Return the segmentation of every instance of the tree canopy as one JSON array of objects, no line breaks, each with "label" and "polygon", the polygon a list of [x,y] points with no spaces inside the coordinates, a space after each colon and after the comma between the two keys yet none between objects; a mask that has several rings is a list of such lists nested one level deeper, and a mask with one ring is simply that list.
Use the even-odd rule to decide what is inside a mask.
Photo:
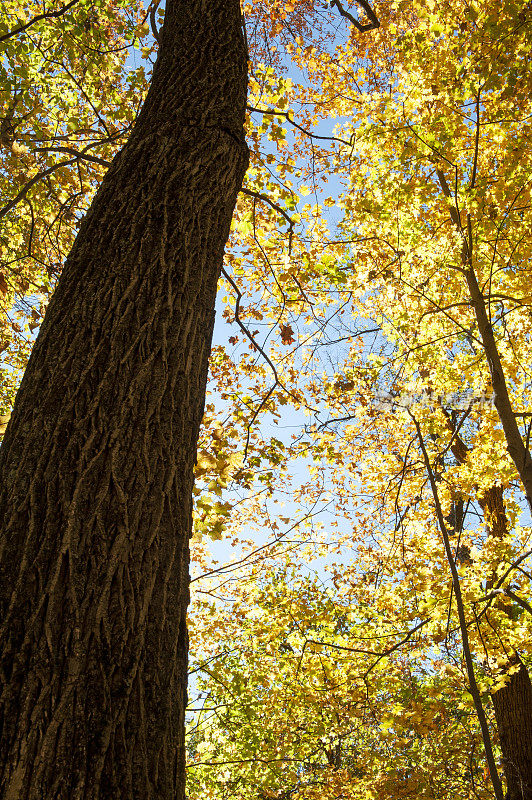
[{"label": "tree canopy", "polygon": [[[209,391],[197,460],[190,629],[189,798],[472,798],[532,798],[531,588],[532,408],[530,403],[532,82],[529,3],[522,0],[332,2],[244,2],[250,73],[247,126],[250,166],[236,206],[220,287],[218,310],[224,324],[212,352]],[[78,1],[70,4],[6,4],[0,28],[2,104],[1,320],[2,374],[0,410],[7,415],[39,321],[85,209],[113,154],[125,140],[145,93],[164,12],[159,5]],[[521,717],[507,710],[521,697]]]}]

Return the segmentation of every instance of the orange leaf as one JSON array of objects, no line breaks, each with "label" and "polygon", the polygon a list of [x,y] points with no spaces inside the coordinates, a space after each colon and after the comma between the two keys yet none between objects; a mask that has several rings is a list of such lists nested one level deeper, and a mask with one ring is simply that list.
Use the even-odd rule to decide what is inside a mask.
[{"label": "orange leaf", "polygon": [[292,344],[295,340],[293,335],[294,331],[290,325],[281,325],[281,339],[283,344],[288,345]]}]

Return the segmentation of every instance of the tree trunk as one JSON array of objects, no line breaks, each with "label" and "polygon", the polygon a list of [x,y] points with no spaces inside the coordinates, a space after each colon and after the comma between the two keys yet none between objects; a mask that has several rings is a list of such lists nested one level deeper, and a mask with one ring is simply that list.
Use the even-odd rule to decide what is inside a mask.
[{"label": "tree trunk", "polygon": [[506,800],[532,800],[532,686],[528,672],[518,658],[514,658],[512,663],[520,669],[511,675],[507,684],[491,694],[494,707],[503,759],[503,764],[507,785]]},{"label": "tree trunk", "polygon": [[[507,788],[506,800],[532,800],[532,687],[528,671],[517,655],[509,657],[504,672],[519,664],[519,671],[510,675],[508,682],[502,687],[491,693],[499,739],[502,752],[502,759]],[[499,485],[493,485],[485,491],[479,502],[484,514],[488,535],[501,540],[508,535],[508,523],[504,499],[504,488]],[[455,434],[454,426],[449,418],[449,426],[454,438],[451,448],[458,463],[465,463],[469,450],[459,436]],[[505,598],[500,600],[506,613],[511,614],[512,603]],[[486,589],[488,592],[497,580],[497,575],[493,574],[487,582]]]},{"label": "tree trunk", "polygon": [[[507,788],[506,800],[532,800],[532,688],[528,671],[517,655],[509,657],[504,672],[518,666],[519,670],[511,674],[506,684],[491,694],[502,753],[502,759]],[[489,535],[502,540],[508,534],[508,524],[505,507],[503,487],[495,485],[487,490],[479,502],[484,514]],[[512,604],[506,597],[498,601],[505,613],[511,615]],[[487,591],[496,583],[497,575],[487,582]]]},{"label": "tree trunk", "polygon": [[246,101],[247,61],[238,0],[169,0],[151,87],[129,141],[110,168],[81,227],[36,342],[0,452],[0,800],[173,800],[184,797],[184,713],[186,694],[188,563],[193,471],[198,430],[202,415],[217,282],[236,198],[248,163],[243,128]]}]

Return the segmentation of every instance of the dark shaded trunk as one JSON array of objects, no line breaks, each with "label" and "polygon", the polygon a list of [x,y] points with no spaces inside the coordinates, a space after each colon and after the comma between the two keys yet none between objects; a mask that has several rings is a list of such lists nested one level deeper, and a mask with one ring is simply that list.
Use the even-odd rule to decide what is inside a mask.
[{"label": "dark shaded trunk", "polygon": [[175,800],[184,796],[184,723],[187,641],[185,618],[188,595],[188,541],[191,528],[191,497],[196,443],[203,407],[217,283],[235,201],[248,162],[243,132],[247,65],[238,0],[168,0],[159,56],[149,94],[126,147],[115,159],[81,227],[35,345],[0,453],[0,800]]},{"label": "dark shaded trunk", "polygon": [[[507,786],[506,800],[532,800],[532,688],[528,671],[517,655],[509,657],[505,672],[518,665],[520,670],[510,675],[506,685],[491,694],[502,755],[503,768]],[[495,485],[485,491],[479,502],[484,514],[488,535],[500,539],[508,535],[508,523],[504,499],[503,486]],[[455,436],[451,449],[458,463],[464,463],[467,457],[468,449],[459,436]],[[506,597],[496,601],[502,604],[506,613],[511,614],[512,604]],[[496,574],[487,581],[487,592],[493,586],[497,579]],[[450,430],[455,433],[453,424],[448,416]]]},{"label": "dark shaded trunk", "polygon": [[[517,655],[509,657],[504,673],[518,666],[518,671],[510,674],[505,685],[491,694],[502,753],[502,760],[507,787],[506,800],[532,800],[532,688],[530,678],[526,668]],[[485,492],[480,501],[490,536],[501,539],[508,535],[508,523],[505,509],[503,487],[493,486]],[[511,615],[513,604],[505,597],[497,601],[507,615]],[[487,583],[487,590],[491,588],[496,580],[496,576]]]},{"label": "dark shaded trunk", "polygon": [[510,675],[508,682],[505,686],[492,693],[492,700],[494,707],[503,759],[503,766],[507,784],[506,800],[532,800],[532,686],[528,672],[518,658],[514,657],[511,662],[514,667],[519,667],[518,671]]}]

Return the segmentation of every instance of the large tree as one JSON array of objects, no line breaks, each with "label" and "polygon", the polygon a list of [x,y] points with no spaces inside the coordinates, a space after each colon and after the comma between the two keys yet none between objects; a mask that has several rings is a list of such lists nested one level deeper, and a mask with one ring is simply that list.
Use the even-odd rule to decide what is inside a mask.
[{"label": "large tree", "polygon": [[150,91],[125,147],[115,158],[81,226],[35,344],[0,452],[0,797],[4,800],[68,798],[175,799],[184,794],[183,722],[186,688],[188,561],[193,470],[198,430],[202,415],[217,282],[236,197],[248,163],[243,128],[246,95],[247,57],[238,0],[169,0]]}]

